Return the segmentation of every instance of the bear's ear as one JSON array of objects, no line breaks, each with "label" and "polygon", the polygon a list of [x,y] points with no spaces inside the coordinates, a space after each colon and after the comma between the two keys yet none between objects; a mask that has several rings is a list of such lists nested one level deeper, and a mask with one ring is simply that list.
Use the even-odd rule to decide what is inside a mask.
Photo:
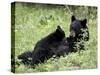
[{"label": "bear's ear", "polygon": [[58,24],[57,29],[61,29],[61,28]]},{"label": "bear's ear", "polygon": [[72,23],[73,21],[77,19],[75,17],[74,14],[71,18]]},{"label": "bear's ear", "polygon": [[83,19],[85,20],[81,21],[81,23],[85,28],[87,21],[87,19]]},{"label": "bear's ear", "polygon": [[60,31],[61,29],[61,28],[58,24],[56,31]]}]

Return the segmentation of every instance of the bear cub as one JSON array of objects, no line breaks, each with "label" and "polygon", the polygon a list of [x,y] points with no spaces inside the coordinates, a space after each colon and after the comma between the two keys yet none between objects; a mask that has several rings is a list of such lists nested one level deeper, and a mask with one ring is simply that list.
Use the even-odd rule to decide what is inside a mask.
[{"label": "bear cub", "polygon": [[29,58],[33,59],[32,60],[32,64],[37,64],[43,62],[48,59],[52,57],[54,55],[55,55],[57,49],[61,42],[62,42],[63,38],[65,38],[65,34],[63,30],[62,30],[60,26],[57,26],[57,29],[53,32],[47,36],[38,41],[35,46],[33,51],[31,52],[27,52],[23,53],[17,57],[19,58],[17,59],[21,59],[24,64],[29,63],[30,62]]}]

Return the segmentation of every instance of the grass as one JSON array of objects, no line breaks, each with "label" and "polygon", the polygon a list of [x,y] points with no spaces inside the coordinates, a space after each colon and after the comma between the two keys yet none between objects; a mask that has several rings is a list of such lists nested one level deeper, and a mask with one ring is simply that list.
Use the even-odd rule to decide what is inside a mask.
[{"label": "grass", "polygon": [[[14,68],[16,73],[35,72],[40,72],[57,71],[73,70],[80,69],[92,69],[97,68],[97,8],[95,7],[77,6],[68,6],[51,5],[34,4],[30,3],[31,4],[23,3],[16,3],[15,8],[15,24],[12,25],[12,30],[15,26],[14,33],[15,31],[15,48],[11,50],[14,51],[15,49],[15,60],[14,64],[11,64],[16,68],[12,67],[13,70]],[[44,63],[38,64],[34,69],[33,67],[29,65],[25,65],[20,62],[17,58],[18,55],[26,51],[32,51],[37,41],[44,37],[55,30],[58,24],[59,25],[62,27],[68,37],[69,33],[70,19],[72,14],[75,14],[76,17],[80,19],[85,18],[89,19],[88,20],[88,25],[90,36],[89,42],[86,43],[86,45],[87,49],[83,51],[80,52],[80,55],[78,52],[69,54],[64,57],[61,56],[59,59],[55,58],[55,59],[52,58],[48,60]],[[66,8],[67,7],[69,8],[69,10]],[[14,59],[11,60],[14,61]],[[14,15],[13,13],[12,15]]]}]

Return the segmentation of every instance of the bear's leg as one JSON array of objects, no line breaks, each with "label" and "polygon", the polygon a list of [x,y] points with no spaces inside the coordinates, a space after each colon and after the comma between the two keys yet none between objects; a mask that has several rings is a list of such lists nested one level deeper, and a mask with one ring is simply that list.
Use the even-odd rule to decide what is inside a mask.
[{"label": "bear's leg", "polygon": [[18,59],[22,59],[20,60],[25,64],[29,64],[31,60],[29,59],[32,58],[32,52],[25,52],[18,56]]}]

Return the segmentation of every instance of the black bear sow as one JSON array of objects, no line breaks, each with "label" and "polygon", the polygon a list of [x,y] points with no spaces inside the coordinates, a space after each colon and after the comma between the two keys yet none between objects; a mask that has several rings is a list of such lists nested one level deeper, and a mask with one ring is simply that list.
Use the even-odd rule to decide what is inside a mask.
[{"label": "black bear sow", "polygon": [[[73,45],[69,45],[71,49],[72,48],[75,47],[75,43],[78,44],[76,43],[80,42],[79,47],[79,49],[84,49],[84,42],[89,40],[89,33],[87,23],[87,19],[79,20],[74,17],[76,16],[72,16],[71,18],[70,31],[70,36],[73,37],[73,41],[75,42],[71,43]],[[82,41],[83,41],[83,42],[82,43]],[[73,50],[72,49],[72,51],[73,51]],[[74,51],[75,51],[75,50],[74,49]]]},{"label": "black bear sow", "polygon": [[76,19],[75,16],[72,16],[71,19],[70,32],[70,36],[74,37],[78,42],[81,38],[82,39],[85,41],[88,41],[89,39],[89,33],[88,28],[86,24],[87,24],[87,19],[81,20]]},{"label": "black bear sow", "polygon": [[54,52],[56,52],[55,49],[56,51],[59,45],[62,41],[65,36],[65,34],[63,30],[62,30],[60,26],[57,26],[57,29],[53,32],[47,36],[38,41],[35,46],[33,51],[31,52],[27,52],[23,53],[17,57],[19,58],[17,59],[21,59],[23,63],[28,63],[30,61],[29,58],[32,58],[32,64],[37,64],[43,62],[45,61],[43,60],[46,60],[50,58],[57,53]]}]

